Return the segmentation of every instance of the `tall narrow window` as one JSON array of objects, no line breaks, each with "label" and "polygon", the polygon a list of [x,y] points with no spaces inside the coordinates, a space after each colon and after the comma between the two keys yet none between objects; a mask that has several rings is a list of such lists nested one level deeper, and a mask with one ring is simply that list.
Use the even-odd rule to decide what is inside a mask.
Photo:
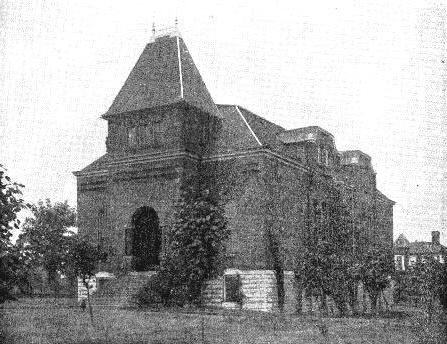
[{"label": "tall narrow window", "polygon": [[317,200],[313,200],[313,212],[314,224],[316,225],[319,220],[319,215],[320,215],[319,213],[318,202]]},{"label": "tall narrow window", "polygon": [[323,222],[326,223],[328,219],[327,209],[327,205],[326,202],[322,202],[321,207],[321,213],[322,213],[321,217]]},{"label": "tall narrow window", "polygon": [[329,154],[327,149],[324,149],[323,152],[324,163],[327,167],[329,164]]},{"label": "tall narrow window", "polygon": [[161,124],[160,122],[156,122],[152,124],[152,134],[153,136],[152,141],[151,141],[154,146],[159,146],[161,143],[162,142],[164,133],[163,133]]},{"label": "tall narrow window", "polygon": [[144,136],[144,145],[146,145],[150,146],[154,144],[154,141],[153,128],[151,125],[147,125],[143,127],[144,129],[143,138]]},{"label": "tall narrow window", "polygon": [[136,127],[132,127],[128,129],[128,143],[130,147],[136,147],[137,145],[137,129]]}]

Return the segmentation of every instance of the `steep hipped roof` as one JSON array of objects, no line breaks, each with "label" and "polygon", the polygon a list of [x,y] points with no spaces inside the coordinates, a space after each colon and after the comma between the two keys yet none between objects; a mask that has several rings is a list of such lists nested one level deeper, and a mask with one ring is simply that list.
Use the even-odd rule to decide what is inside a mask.
[{"label": "steep hipped roof", "polygon": [[216,144],[219,151],[243,150],[247,149],[256,148],[263,146],[271,146],[275,145],[277,133],[284,131],[282,127],[272,123],[238,105],[224,105],[218,104],[219,115],[222,120],[222,127]]},{"label": "steep hipped roof", "polygon": [[218,110],[203,81],[184,42],[177,31],[174,31],[155,38],[146,46],[138,60],[105,116],[106,117],[117,114],[161,106],[184,101],[208,113],[215,115]]}]

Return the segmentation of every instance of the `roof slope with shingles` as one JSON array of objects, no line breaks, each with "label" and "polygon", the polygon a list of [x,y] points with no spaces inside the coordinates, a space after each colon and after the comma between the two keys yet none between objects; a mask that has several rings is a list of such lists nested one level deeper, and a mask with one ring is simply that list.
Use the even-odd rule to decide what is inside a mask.
[{"label": "roof slope with shingles", "polygon": [[403,249],[410,254],[418,255],[431,254],[440,253],[444,250],[446,250],[446,247],[440,244],[435,244],[431,242],[419,241],[411,242],[402,234],[400,234],[393,244],[396,249]]},{"label": "roof slope with shingles", "polygon": [[276,137],[278,133],[284,131],[283,128],[270,122],[238,105],[218,105],[219,116],[222,120],[222,126],[217,139],[216,146],[216,152],[223,152],[252,149],[264,146],[276,146],[279,142]]},{"label": "roof slope with shingles", "polygon": [[256,137],[252,133],[250,128],[240,114],[236,105],[218,105],[219,113],[222,125],[218,133],[215,145],[216,152],[213,153],[234,151],[243,150],[259,147],[259,144]]},{"label": "roof slope with shingles", "polygon": [[106,153],[102,156],[81,170],[75,173],[97,172],[101,170],[108,169],[108,165],[111,160],[112,160],[110,155]]},{"label": "roof slope with shingles", "polygon": [[269,147],[277,146],[280,142],[277,137],[277,135],[285,130],[284,128],[265,119],[242,107],[238,106],[238,107],[253,131],[258,138],[260,142],[263,146],[271,146]]},{"label": "roof slope with shingles", "polygon": [[443,245],[438,244],[434,244],[431,242],[410,242],[409,247],[409,254],[430,254],[439,253],[443,251],[443,249],[445,249]]},{"label": "roof slope with shingles", "polygon": [[184,42],[178,34],[172,35],[168,34],[157,38],[146,46],[124,84],[105,115],[106,117],[117,114],[172,104],[183,100],[210,114],[216,114],[217,109]]}]

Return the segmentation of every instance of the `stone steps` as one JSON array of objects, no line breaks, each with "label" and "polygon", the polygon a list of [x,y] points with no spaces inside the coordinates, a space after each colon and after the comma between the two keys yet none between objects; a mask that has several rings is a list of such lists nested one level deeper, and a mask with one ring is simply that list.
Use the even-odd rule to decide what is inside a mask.
[{"label": "stone steps", "polygon": [[146,272],[131,272],[113,279],[104,284],[101,289],[96,292],[92,297],[92,304],[101,307],[115,307],[126,308],[130,307],[133,308],[137,306],[135,302],[134,297],[150,278],[150,277],[156,273],[155,271],[150,271]]}]

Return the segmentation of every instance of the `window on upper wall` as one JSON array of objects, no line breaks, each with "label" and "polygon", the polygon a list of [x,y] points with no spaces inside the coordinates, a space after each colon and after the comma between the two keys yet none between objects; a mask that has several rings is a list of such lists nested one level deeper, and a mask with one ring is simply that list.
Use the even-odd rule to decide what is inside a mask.
[{"label": "window on upper wall", "polygon": [[329,153],[327,149],[325,149],[324,148],[323,153],[324,164],[327,166],[329,165]]},{"label": "window on upper wall", "polygon": [[328,211],[326,202],[322,202],[321,207],[322,218],[323,222],[327,222],[328,218]]},{"label": "window on upper wall", "polygon": [[128,143],[130,147],[136,147],[137,145],[137,128],[135,127],[130,127],[132,128],[128,128]]},{"label": "window on upper wall", "polygon": [[313,200],[313,213],[314,223],[316,224],[319,220],[320,214],[319,205],[317,200]]},{"label": "window on upper wall", "polygon": [[318,146],[317,151],[317,162],[320,163],[321,163],[322,155],[321,148],[322,147]]}]

